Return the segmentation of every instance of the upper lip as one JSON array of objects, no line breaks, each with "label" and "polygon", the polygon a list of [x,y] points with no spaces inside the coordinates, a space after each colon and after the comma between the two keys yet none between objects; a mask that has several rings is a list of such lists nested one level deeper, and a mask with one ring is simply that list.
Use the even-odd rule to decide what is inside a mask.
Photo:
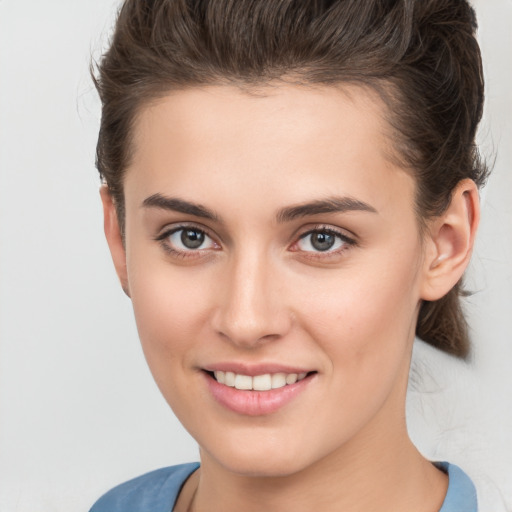
[{"label": "upper lip", "polygon": [[296,366],[285,365],[278,363],[268,363],[250,364],[238,362],[222,362],[204,366],[203,370],[211,372],[219,371],[230,372],[237,374],[251,376],[253,377],[258,375],[282,373],[289,374],[310,373],[313,369]]}]

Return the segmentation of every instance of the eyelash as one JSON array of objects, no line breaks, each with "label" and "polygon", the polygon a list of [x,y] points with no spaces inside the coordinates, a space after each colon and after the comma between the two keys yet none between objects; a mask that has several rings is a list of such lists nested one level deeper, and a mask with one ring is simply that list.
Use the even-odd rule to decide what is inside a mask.
[{"label": "eyelash", "polygon": [[[163,232],[154,239],[159,242],[165,252],[176,258],[186,259],[187,258],[192,258],[200,256],[198,253],[207,249],[201,249],[193,250],[195,249],[182,250],[173,248],[169,241],[168,241],[171,236],[177,233],[187,230],[201,234],[209,238],[214,244],[220,248],[220,246],[205,228],[192,225],[179,225]],[[217,248],[213,249],[217,251]]]},{"label": "eyelash", "polygon": [[[288,248],[292,252],[302,252],[306,258],[313,259],[326,259],[330,257],[337,256],[349,249],[349,248],[357,245],[356,240],[337,230],[330,226],[318,225],[299,235],[298,239]],[[179,225],[165,231],[157,236],[155,240],[159,242],[165,252],[176,258],[184,259],[189,258],[200,257],[200,252],[210,249],[191,249],[185,250],[175,249],[169,242],[169,237],[185,230],[193,231],[208,237],[216,247],[212,249],[217,251],[220,246],[205,228],[194,225]],[[314,251],[306,251],[298,248],[299,243],[314,234],[325,234],[333,236],[343,243],[340,247],[333,250],[328,249],[324,251],[320,250]]]},{"label": "eyelash", "polygon": [[332,250],[328,249],[324,251],[319,250],[315,251],[306,251],[302,250],[304,257],[311,259],[325,259],[338,256],[347,250],[357,245],[357,243],[355,239],[348,236],[345,233],[330,226],[318,225],[300,235],[297,241],[293,243],[290,250],[295,251],[302,251],[298,246],[301,241],[314,234],[327,234],[335,237],[342,243],[341,247]]}]

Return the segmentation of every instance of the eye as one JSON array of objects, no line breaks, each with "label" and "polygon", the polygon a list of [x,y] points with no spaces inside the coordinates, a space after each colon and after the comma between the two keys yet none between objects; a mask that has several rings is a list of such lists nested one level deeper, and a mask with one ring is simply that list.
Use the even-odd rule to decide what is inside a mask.
[{"label": "eye", "polygon": [[312,230],[302,235],[296,244],[296,250],[307,252],[330,253],[336,253],[351,245],[355,245],[355,241],[343,234],[332,229],[320,228],[318,229]]},{"label": "eye", "polygon": [[172,245],[180,250],[193,250],[200,249],[203,244],[205,244],[205,241],[210,240],[205,233],[197,229],[184,228],[178,230],[171,234],[168,238]]},{"label": "eye", "polygon": [[191,253],[211,249],[218,249],[219,247],[217,243],[204,231],[198,228],[191,226],[180,226],[165,232],[157,238],[162,244],[166,251],[172,253]]}]

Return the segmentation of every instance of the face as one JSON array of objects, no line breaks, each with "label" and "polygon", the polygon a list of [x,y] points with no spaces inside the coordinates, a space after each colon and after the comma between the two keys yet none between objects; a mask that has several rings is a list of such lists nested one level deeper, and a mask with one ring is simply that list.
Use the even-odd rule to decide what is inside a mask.
[{"label": "face", "polygon": [[203,457],[229,470],[246,475],[283,475],[293,473],[322,462],[357,456],[405,432],[404,404],[409,362],[422,285],[423,250],[414,209],[414,179],[392,163],[383,106],[373,95],[360,89],[311,88],[283,85],[249,94],[225,85],[175,92],[142,110],[134,129],[134,157],[125,179],[126,233],[126,287],[131,297],[144,353],[159,388],[179,419],[201,446]]}]

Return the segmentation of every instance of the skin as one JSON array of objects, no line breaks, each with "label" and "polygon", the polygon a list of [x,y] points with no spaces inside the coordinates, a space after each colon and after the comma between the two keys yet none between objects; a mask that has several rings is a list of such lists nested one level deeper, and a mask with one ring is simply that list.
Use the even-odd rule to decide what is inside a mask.
[{"label": "skin", "polygon": [[[427,233],[421,237],[414,209],[415,181],[411,174],[397,166],[384,117],[384,105],[370,92],[354,87],[347,89],[280,85],[250,94],[226,85],[174,92],[141,110],[134,128],[134,155],[125,177],[126,228],[124,245],[108,188],[102,188],[106,234],[122,286],[131,297],[145,357],[164,397],[201,448],[201,469],[185,485],[175,510],[270,511],[438,511],[447,490],[447,477],[424,459],[410,442],[405,425],[405,398],[414,332],[421,299],[439,299],[459,280],[468,262],[478,221],[478,195],[473,181],[461,181],[445,214],[429,222]],[[204,367],[227,360],[250,365],[276,362],[316,372],[300,394],[273,414],[250,416],[228,410],[214,399],[205,384]],[[336,197],[356,199],[370,208],[278,218],[283,209]],[[196,204],[216,214],[210,219],[143,203],[154,194]],[[200,249],[188,250],[179,244],[181,235],[162,236],[184,225],[208,234]],[[336,231],[334,250],[317,251],[311,243],[310,231],[325,232]]]}]

